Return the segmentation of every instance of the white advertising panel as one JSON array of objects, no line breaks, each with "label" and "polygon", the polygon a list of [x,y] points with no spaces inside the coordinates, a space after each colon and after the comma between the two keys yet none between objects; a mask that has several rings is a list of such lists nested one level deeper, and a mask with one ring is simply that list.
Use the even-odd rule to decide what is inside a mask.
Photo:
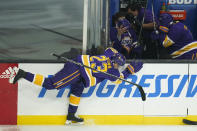
[{"label": "white advertising panel", "polygon": [[185,103],[187,87],[188,87],[188,64],[146,64],[139,74],[140,76],[141,74],[141,81],[142,81],[144,76],[145,82],[140,82],[138,83],[143,86],[143,83],[145,83],[143,87],[147,89],[145,91],[147,94],[147,100],[145,103],[144,115],[147,116],[185,116],[187,113],[187,103]]},{"label": "white advertising panel", "polygon": [[[128,84],[124,82],[118,85],[106,80],[94,87],[90,87],[85,89],[82,95],[81,100],[79,107],[78,114],[83,115],[134,115],[157,116],[182,116],[187,115],[187,108],[192,111],[190,108],[196,109],[197,105],[193,104],[191,108],[187,100],[193,101],[196,97],[196,93],[192,91],[188,90],[188,83],[192,89],[196,86],[189,82],[188,71],[188,64],[144,64],[143,69],[135,75],[131,75],[128,80],[138,84],[142,85],[146,93],[147,99],[144,103],[141,99],[140,95],[136,87]],[[66,115],[68,106],[68,95],[69,91],[68,87],[60,90],[46,90],[29,82],[25,80],[21,80],[18,85],[19,89],[18,94],[18,115]],[[24,64],[19,64],[19,67],[29,72],[42,74],[46,76],[55,74],[59,70],[63,67],[63,64],[36,64],[26,63]],[[189,112],[193,115],[197,114],[193,109],[193,112]],[[193,68],[191,65],[190,69],[195,68],[195,64]],[[192,72],[197,75],[197,70],[196,73]],[[192,79],[197,79],[193,77]]]},{"label": "white advertising panel", "polygon": [[[131,88],[131,85],[126,84],[127,86],[122,89],[123,86],[119,86],[112,83],[108,81],[105,81],[101,83],[103,84],[99,84],[95,87],[86,88],[83,93],[82,96],[78,112],[80,114],[87,115],[135,115],[139,115],[143,114],[143,103],[140,97],[132,98],[133,93],[136,89],[136,87]],[[57,90],[46,90],[29,82],[25,80],[19,81],[18,104],[18,115],[67,115],[68,100],[67,96],[68,96],[69,89]],[[59,70],[63,67],[63,64],[19,64],[19,67],[27,71],[34,73],[42,74],[46,76],[55,74]]]}]

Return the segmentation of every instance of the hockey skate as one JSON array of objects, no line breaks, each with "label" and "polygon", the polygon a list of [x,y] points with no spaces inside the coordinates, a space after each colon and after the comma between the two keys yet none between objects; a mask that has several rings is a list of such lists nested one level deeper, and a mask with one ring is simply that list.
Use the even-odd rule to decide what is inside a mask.
[{"label": "hockey skate", "polygon": [[9,83],[14,84],[21,78],[24,78],[26,74],[26,72],[18,68],[12,71],[9,79]]},{"label": "hockey skate", "polygon": [[64,123],[67,125],[76,124],[80,124],[80,125],[84,124],[84,119],[74,115],[76,114],[74,113],[68,113],[66,122]]}]

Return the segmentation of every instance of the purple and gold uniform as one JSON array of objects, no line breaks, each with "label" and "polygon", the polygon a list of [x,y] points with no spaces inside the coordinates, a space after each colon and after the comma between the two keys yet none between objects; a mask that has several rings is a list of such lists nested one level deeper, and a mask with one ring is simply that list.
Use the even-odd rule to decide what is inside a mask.
[{"label": "purple and gold uniform", "polygon": [[[110,41],[112,42],[113,48],[117,50],[118,52],[122,53],[125,57],[129,59],[130,57],[131,59],[130,52],[127,51],[124,47],[124,46],[130,49],[135,47],[137,43],[137,37],[135,31],[132,29],[130,24],[128,20],[124,19],[120,20],[119,20],[116,28],[114,27],[113,26],[110,30]],[[117,28],[121,28],[119,27],[126,28],[126,31],[125,32],[121,34],[122,35],[118,37],[118,32]]]},{"label": "purple and gold uniform", "polygon": [[179,22],[172,22],[172,16],[168,14],[162,14],[160,17],[160,23],[161,23],[159,28],[162,33],[161,34],[160,39],[162,46],[166,48],[173,59],[196,59],[197,57],[197,41],[193,41],[193,37],[189,29],[183,23]]},{"label": "purple and gold uniform", "polygon": [[[105,79],[108,79],[118,84],[120,84],[122,81],[110,76],[103,73],[98,72],[94,70],[80,66],[77,65],[69,62],[66,62],[64,66],[61,70],[51,77],[47,78],[46,79],[43,75],[37,74],[33,74],[29,72],[26,73],[25,79],[35,84],[46,88],[47,89],[60,89],[66,87],[67,85],[71,85],[71,89],[70,102],[68,110],[69,113],[75,113],[77,110],[80,101],[80,97],[82,93],[84,88],[87,87],[94,86]],[[121,73],[120,74],[119,70],[114,68],[114,64],[112,63],[117,63],[120,65],[124,65],[125,61],[124,57],[120,54],[114,49],[112,48],[107,48],[104,55],[92,56],[86,55],[82,55],[78,56],[75,60],[76,61],[83,64],[84,65],[91,67],[99,71],[106,72],[122,78],[127,78],[134,70],[132,66]]]},{"label": "purple and gold uniform", "polygon": [[[13,70],[10,76],[9,81],[10,83],[15,84],[19,79],[23,78],[35,84],[46,88],[47,89],[59,89],[64,88],[68,85],[70,85],[70,95],[68,111],[66,123],[64,124],[71,124],[72,122],[76,122],[81,124],[85,121],[81,118],[74,115],[77,111],[78,106],[80,102],[80,97],[85,87],[95,86],[98,83],[104,80],[104,79],[108,79],[116,83],[117,84],[121,83],[122,81],[113,76],[116,76],[120,78],[126,78],[131,74],[133,74],[137,72],[143,67],[143,63],[141,62],[131,62],[125,70],[121,73],[119,72],[118,68],[119,66],[123,66],[125,63],[125,57],[119,53],[113,48],[107,48],[105,51],[104,55],[93,56],[85,55],[81,55],[74,59],[77,63],[81,63],[85,66],[80,66],[77,64],[73,64],[76,62],[66,62],[61,70],[51,77],[47,78],[46,79],[43,75],[37,74],[33,74],[29,72],[27,72],[21,69],[17,68],[17,70]],[[91,70],[90,68],[86,67],[91,67]]]}]

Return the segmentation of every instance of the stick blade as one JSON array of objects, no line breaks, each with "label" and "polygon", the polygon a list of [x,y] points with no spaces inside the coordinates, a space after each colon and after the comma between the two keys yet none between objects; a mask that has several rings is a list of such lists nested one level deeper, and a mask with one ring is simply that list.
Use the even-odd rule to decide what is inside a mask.
[{"label": "stick blade", "polygon": [[142,87],[143,86],[138,86],[138,88],[140,92],[142,100],[143,101],[147,100],[146,99],[146,96],[144,91]]},{"label": "stick blade", "polygon": [[197,121],[192,121],[187,119],[183,119],[183,123],[189,125],[197,125]]}]

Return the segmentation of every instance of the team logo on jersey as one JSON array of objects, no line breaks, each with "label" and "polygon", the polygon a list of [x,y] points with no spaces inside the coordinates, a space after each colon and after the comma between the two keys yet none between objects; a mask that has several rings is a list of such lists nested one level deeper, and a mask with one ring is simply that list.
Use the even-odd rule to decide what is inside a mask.
[{"label": "team logo on jersey", "polygon": [[128,36],[126,36],[122,39],[121,44],[125,45],[129,45],[132,44],[132,38]]},{"label": "team logo on jersey", "polygon": [[12,69],[12,67],[8,67],[8,69],[7,69],[3,72],[1,73],[0,78],[10,78],[11,73],[14,71],[15,75],[16,73],[17,67],[15,65]]}]

